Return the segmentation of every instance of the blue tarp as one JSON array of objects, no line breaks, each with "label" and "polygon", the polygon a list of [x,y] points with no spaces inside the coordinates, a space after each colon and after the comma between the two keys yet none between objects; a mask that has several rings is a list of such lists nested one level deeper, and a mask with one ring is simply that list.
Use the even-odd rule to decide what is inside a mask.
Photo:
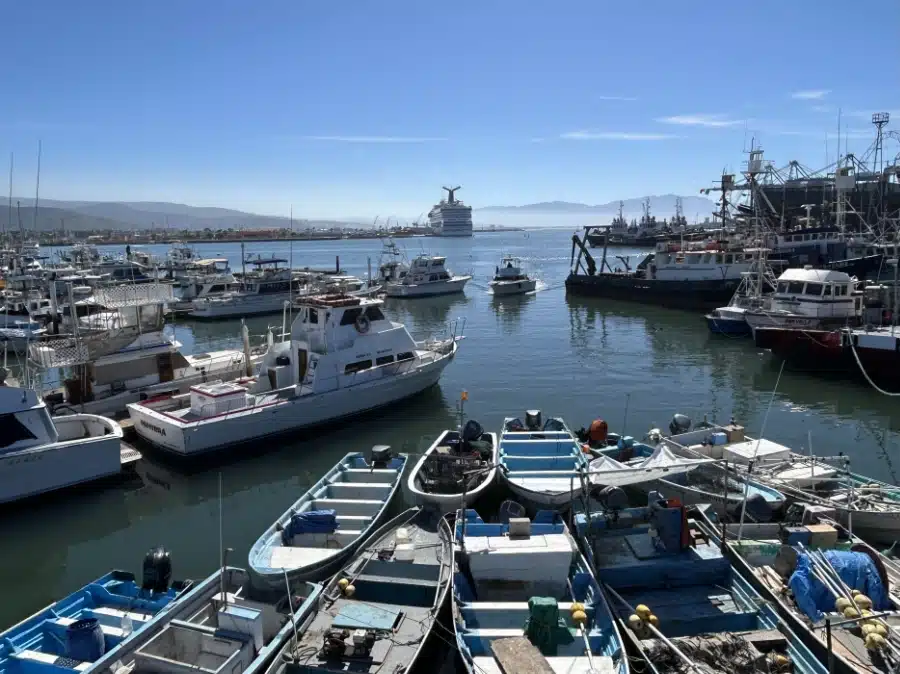
[{"label": "blue tarp", "polygon": [[[843,581],[849,588],[859,590],[873,601],[873,610],[883,610],[891,608],[889,597],[872,560],[865,553],[829,550],[823,553]],[[834,611],[835,599],[822,582],[813,576],[811,563],[807,554],[799,554],[796,569],[790,578],[789,585],[798,606],[810,619],[818,621],[823,618],[823,612]]]},{"label": "blue tarp", "polygon": [[294,514],[283,530],[282,535],[283,540],[288,543],[294,535],[309,533],[333,533],[338,527],[335,509],[324,510],[310,511]]}]

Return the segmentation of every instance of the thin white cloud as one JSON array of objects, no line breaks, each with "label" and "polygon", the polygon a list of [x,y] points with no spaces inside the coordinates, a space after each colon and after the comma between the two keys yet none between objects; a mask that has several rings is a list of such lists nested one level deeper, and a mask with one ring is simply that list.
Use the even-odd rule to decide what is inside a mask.
[{"label": "thin white cloud", "polygon": [[791,94],[791,98],[801,100],[820,100],[830,93],[830,90],[820,89],[815,90],[804,90],[796,91]]},{"label": "thin white cloud", "polygon": [[627,96],[607,95],[602,95],[593,97],[597,100],[606,101],[622,101],[631,102],[636,101],[639,99],[636,97]]},{"label": "thin white cloud", "polygon": [[714,128],[722,128],[735,126],[744,124],[744,120],[739,120],[729,119],[727,116],[718,114],[693,114],[689,115],[677,115],[657,119],[656,121],[667,124],[687,126],[698,126]]},{"label": "thin white cloud", "polygon": [[333,136],[302,136],[303,140],[346,143],[368,143],[372,144],[403,143],[420,143],[439,142],[446,141],[448,138],[438,137],[416,137],[394,136],[353,136],[335,135]]},{"label": "thin white cloud", "polygon": [[829,113],[833,111],[833,107],[826,105],[814,105],[810,107],[814,112]]},{"label": "thin white cloud", "polygon": [[560,138],[568,140],[613,140],[636,141],[656,141],[679,138],[677,136],[669,134],[651,133],[629,132],[605,132],[583,131],[574,131],[561,134]]}]

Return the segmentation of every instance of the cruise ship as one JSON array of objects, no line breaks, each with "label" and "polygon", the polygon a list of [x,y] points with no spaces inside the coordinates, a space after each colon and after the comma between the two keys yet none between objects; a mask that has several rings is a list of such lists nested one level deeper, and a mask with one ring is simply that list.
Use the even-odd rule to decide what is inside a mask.
[{"label": "cruise ship", "polygon": [[473,236],[472,208],[455,198],[455,193],[462,187],[458,186],[454,188],[444,187],[449,196],[433,207],[429,213],[429,224],[435,235],[451,237]]}]

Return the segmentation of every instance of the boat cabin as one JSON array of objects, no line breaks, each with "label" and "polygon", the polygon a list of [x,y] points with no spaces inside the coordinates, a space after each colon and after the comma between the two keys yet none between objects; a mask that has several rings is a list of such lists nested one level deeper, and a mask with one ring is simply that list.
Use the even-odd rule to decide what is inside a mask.
[{"label": "boat cabin", "polygon": [[671,281],[740,280],[743,274],[750,271],[756,260],[753,252],[733,249],[721,242],[661,242],[657,244],[655,252],[643,261],[638,269],[644,269],[649,279]]},{"label": "boat cabin", "polygon": [[508,256],[503,256],[501,263],[495,270],[495,275],[494,280],[499,281],[513,281],[528,280],[527,275],[522,272],[519,258]]},{"label": "boat cabin", "polygon": [[447,281],[452,278],[450,274],[445,267],[446,257],[438,256],[419,255],[412,260],[409,270],[401,282],[409,284],[418,284],[434,282]]},{"label": "boat cabin", "polygon": [[0,457],[5,453],[57,442],[58,434],[45,404],[35,390],[0,386]]},{"label": "boat cabin", "polygon": [[248,260],[247,264],[252,264],[257,268],[247,274],[242,280],[242,288],[245,293],[255,294],[286,293],[291,291],[293,273],[291,269],[278,267],[282,264],[287,264],[288,260],[277,258]]},{"label": "boat cabin", "polygon": [[812,268],[808,266],[802,269],[788,269],[778,277],[776,291],[772,297],[771,311],[782,311],[814,317],[854,317],[860,315],[862,308],[862,292],[855,292],[856,282],[854,278],[843,272]]}]

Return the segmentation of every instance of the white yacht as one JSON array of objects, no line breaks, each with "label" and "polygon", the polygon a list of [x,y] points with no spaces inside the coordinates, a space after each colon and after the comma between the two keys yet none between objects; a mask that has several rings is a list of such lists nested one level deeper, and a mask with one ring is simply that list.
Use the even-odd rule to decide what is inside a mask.
[{"label": "white yacht", "polygon": [[63,488],[99,479],[121,473],[124,463],[130,463],[140,457],[135,451],[122,446],[122,429],[116,422],[100,416],[81,414],[52,418],[46,405],[33,390],[0,385],[0,499],[0,503],[7,503]]},{"label": "white yacht", "polygon": [[5,348],[14,353],[23,353],[27,351],[28,345],[38,341],[48,332],[42,323],[31,320],[11,320],[3,315],[0,319],[0,350]]},{"label": "white yacht", "polygon": [[423,255],[416,256],[411,262],[408,269],[404,271],[402,266],[395,267],[397,278],[382,278],[387,297],[408,298],[444,295],[463,292],[466,284],[472,277],[468,275],[454,275],[445,266],[446,258],[442,256]]},{"label": "white yacht", "polygon": [[775,327],[805,329],[815,329],[858,324],[863,310],[862,304],[863,292],[855,291],[856,279],[843,272],[817,269],[808,266],[802,269],[788,269],[778,277],[775,293],[771,297],[770,306],[763,310],[750,310],[745,313],[746,322],[754,330],[759,327]]},{"label": "white yacht", "polygon": [[270,337],[270,346],[254,377],[194,386],[189,394],[172,397],[164,401],[129,404],[128,409],[136,431],[143,439],[167,451],[183,456],[195,455],[289,431],[294,431],[362,413],[412,396],[435,384],[458,348],[458,338],[454,333],[447,339],[415,342],[404,325],[391,322],[382,313],[383,300],[336,295],[309,296],[301,305],[287,341],[276,342]]},{"label": "white yacht", "polygon": [[495,296],[524,294],[535,290],[537,282],[522,271],[520,259],[508,255],[503,257],[500,264],[495,271],[495,275],[488,285]]},{"label": "white yacht", "polygon": [[442,187],[449,195],[429,211],[429,226],[436,235],[448,237],[469,237],[473,235],[472,207],[467,205],[455,198],[455,194],[462,187],[458,186],[454,188]]},{"label": "white yacht", "polygon": [[236,280],[229,266],[228,260],[224,258],[201,259],[193,263],[188,273],[181,281],[180,300],[191,300],[211,295],[221,294],[228,291],[237,289]]},{"label": "white yacht", "polygon": [[283,310],[285,303],[292,301],[292,295],[302,291],[303,287],[290,268],[279,267],[280,264],[286,264],[287,260],[276,258],[261,258],[247,262],[257,268],[242,277],[240,283],[240,290],[216,295],[212,295],[194,300],[188,315],[193,318],[208,319],[217,319],[232,318],[279,313]]}]

